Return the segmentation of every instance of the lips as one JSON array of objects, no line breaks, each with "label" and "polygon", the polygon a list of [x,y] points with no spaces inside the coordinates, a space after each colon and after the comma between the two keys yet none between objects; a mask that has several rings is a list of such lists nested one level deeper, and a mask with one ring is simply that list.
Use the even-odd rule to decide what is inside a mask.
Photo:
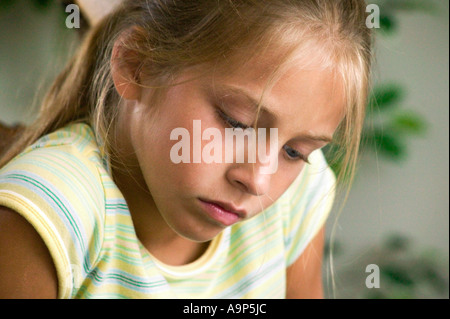
[{"label": "lips", "polygon": [[223,202],[203,199],[200,199],[200,202],[203,208],[210,217],[224,225],[229,226],[241,220],[246,218],[247,214],[245,210],[234,207],[232,204]]}]

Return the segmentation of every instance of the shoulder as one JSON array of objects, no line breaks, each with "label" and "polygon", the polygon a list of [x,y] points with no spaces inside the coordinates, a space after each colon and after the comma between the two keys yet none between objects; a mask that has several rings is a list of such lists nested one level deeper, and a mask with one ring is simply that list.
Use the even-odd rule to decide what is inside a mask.
[{"label": "shoulder", "polygon": [[[89,193],[96,194],[99,190],[99,169],[101,165],[100,155],[91,130],[84,124],[75,124],[42,137],[3,167],[0,171],[0,191],[5,190],[5,186],[15,184],[16,188],[25,187],[55,198],[59,195],[66,194],[76,196],[82,196],[79,194],[89,187]],[[65,192],[53,193],[51,188]]]},{"label": "shoulder", "polygon": [[334,173],[329,166],[321,150],[317,150],[310,155],[310,164],[305,166],[302,171],[283,196],[284,200],[291,205],[296,205],[301,203],[305,204],[307,203],[311,204],[314,197],[319,197],[334,196],[334,190],[336,182],[336,178]]},{"label": "shoulder", "polygon": [[0,252],[0,295],[0,299],[11,298],[56,298],[58,289],[56,271],[50,254],[46,246],[39,235],[31,225],[21,216],[14,211],[5,207],[0,207]]},{"label": "shoulder", "polygon": [[16,212],[30,224],[40,236],[50,252],[58,274],[59,297],[70,297],[71,292],[74,285],[72,271],[74,265],[82,268],[82,273],[88,273],[93,266],[99,254],[103,238],[105,211],[105,198],[101,175],[102,162],[92,131],[86,124],[75,124],[45,136],[31,146],[0,170],[0,205]]},{"label": "shoulder", "polygon": [[101,159],[92,132],[86,124],[74,124],[43,137],[25,150],[0,170],[0,197],[5,198],[12,198],[21,199],[24,205],[28,202],[46,211],[53,211],[63,214],[70,212],[77,212],[79,216],[84,212],[98,211],[104,209],[104,193],[101,176]]},{"label": "shoulder", "polygon": [[322,152],[320,150],[313,153],[310,158],[311,165],[306,165],[301,173],[286,192],[281,199],[284,237],[287,254],[287,265],[292,264],[308,245],[319,231],[324,225],[329,215],[333,205],[335,197],[336,180],[335,175],[328,165]]}]

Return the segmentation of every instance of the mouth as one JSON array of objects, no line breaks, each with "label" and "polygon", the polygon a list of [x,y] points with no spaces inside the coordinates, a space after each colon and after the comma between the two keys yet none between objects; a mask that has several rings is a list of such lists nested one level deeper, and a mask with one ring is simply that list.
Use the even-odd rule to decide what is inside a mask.
[{"label": "mouth", "polygon": [[219,222],[225,226],[230,226],[246,218],[247,214],[245,210],[234,207],[232,204],[223,202],[209,200],[203,199],[199,199],[202,207],[210,217]]}]

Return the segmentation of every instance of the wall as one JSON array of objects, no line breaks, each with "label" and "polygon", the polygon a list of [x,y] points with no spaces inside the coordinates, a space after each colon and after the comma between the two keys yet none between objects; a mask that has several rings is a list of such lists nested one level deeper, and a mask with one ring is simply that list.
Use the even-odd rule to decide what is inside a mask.
[{"label": "wall", "polygon": [[[399,163],[384,160],[375,154],[367,153],[361,160],[359,171],[348,201],[336,225],[335,245],[340,247],[341,258],[335,258],[335,266],[339,275],[339,269],[345,269],[358,262],[369,249],[380,247],[389,234],[398,234],[410,238],[410,243],[416,251],[435,249],[445,265],[448,261],[449,249],[449,1],[431,1],[438,9],[436,14],[406,12],[399,14],[398,32],[389,37],[377,37],[376,66],[374,70],[375,83],[395,82],[404,85],[407,90],[405,100],[400,107],[420,113],[428,124],[428,129],[424,136],[412,138],[408,146],[408,158]],[[331,237],[331,231],[336,222],[337,208],[328,222],[328,236]],[[363,273],[366,269],[360,268],[352,270]],[[448,263],[446,275],[448,279]]]},{"label": "wall", "polygon": [[20,0],[7,7],[0,6],[0,120],[7,123],[22,121],[28,122],[34,118],[36,112],[30,112],[29,108],[37,97],[36,92],[39,87],[43,90],[62,67],[73,47],[71,46],[77,38],[74,30],[65,28],[65,17],[64,10],[56,4],[46,9],[38,10],[31,5],[29,1]]}]

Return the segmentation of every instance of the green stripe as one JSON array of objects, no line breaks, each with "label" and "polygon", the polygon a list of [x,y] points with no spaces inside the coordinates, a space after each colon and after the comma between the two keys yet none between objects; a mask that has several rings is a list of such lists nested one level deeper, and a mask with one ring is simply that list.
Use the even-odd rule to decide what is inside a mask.
[{"label": "green stripe", "polygon": [[[31,184],[40,189],[49,196],[52,200],[61,210],[66,218],[69,222],[75,232],[75,234],[81,245],[82,251],[85,251],[84,241],[81,239],[82,237],[79,229],[68,210],[55,194],[48,188],[44,185],[38,181],[27,176],[19,174],[14,174],[6,176],[8,177],[18,179]],[[85,267],[85,271],[89,271],[87,267],[86,269],[86,265],[82,265]]]}]

